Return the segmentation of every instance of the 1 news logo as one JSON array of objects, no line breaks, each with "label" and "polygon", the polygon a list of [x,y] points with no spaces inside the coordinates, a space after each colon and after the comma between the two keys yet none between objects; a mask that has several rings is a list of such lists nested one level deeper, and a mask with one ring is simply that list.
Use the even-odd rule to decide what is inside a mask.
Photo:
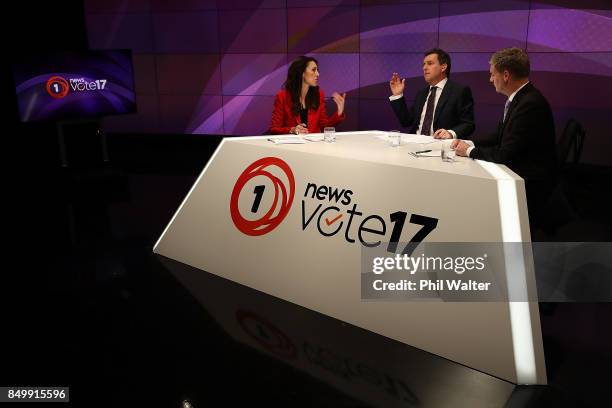
[{"label": "1 news logo", "polygon": [[[346,242],[352,244],[358,242],[365,247],[377,247],[386,241],[388,253],[396,253],[399,249],[403,255],[411,255],[414,250],[438,225],[438,218],[399,210],[384,214],[374,213],[368,215],[361,211],[351,189],[307,182],[301,205],[302,231],[306,231],[310,225],[315,225],[319,234],[324,237],[343,236]],[[277,157],[265,157],[254,162],[243,171],[234,185],[230,202],[230,214],[235,226],[243,233],[250,236],[260,236],[274,230],[287,216],[293,202],[295,191],[295,181],[292,170],[287,163]],[[422,226],[409,238],[403,235],[404,230],[409,228],[410,223]],[[402,248],[397,248],[400,242],[408,243]],[[271,193],[263,194],[273,189],[274,193],[273,199]]]},{"label": "1 news logo", "polygon": [[46,89],[49,95],[55,99],[59,99],[64,98],[68,94],[69,90],[69,86],[68,81],[64,78],[60,76],[51,76],[47,81],[46,85]]},{"label": "1 news logo", "polygon": [[67,81],[64,77],[58,76],[52,76],[47,80],[46,89],[50,96],[56,99],[65,98],[71,89],[74,92],[101,91],[105,90],[107,79],[99,79],[91,81],[83,77],[79,78],[70,78]]},{"label": "1 news logo", "polygon": [[[243,233],[250,236],[258,236],[266,234],[276,228],[288,214],[292,204],[295,192],[295,180],[292,170],[286,162],[276,157],[266,157],[256,161],[245,169],[236,182],[232,192],[230,203],[230,213],[235,226]],[[269,198],[271,194],[264,195],[266,190],[270,191],[273,187],[274,195],[270,203]],[[250,208],[246,211],[243,204],[241,212],[240,202],[250,203]],[[241,194],[244,190],[243,199],[241,201]],[[265,208],[265,213],[261,214]]]}]

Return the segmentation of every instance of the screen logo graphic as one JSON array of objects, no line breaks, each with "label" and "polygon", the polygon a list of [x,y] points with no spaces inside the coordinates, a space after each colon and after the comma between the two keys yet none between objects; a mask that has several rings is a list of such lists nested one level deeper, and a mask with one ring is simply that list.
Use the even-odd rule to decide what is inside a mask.
[{"label": "screen logo graphic", "polygon": [[59,99],[64,98],[68,94],[69,90],[69,85],[67,80],[62,77],[58,76],[51,76],[47,81],[46,85],[46,89],[49,95],[54,98]]},{"label": "screen logo graphic", "polygon": [[[291,207],[295,192],[295,180],[292,170],[286,162],[276,157],[266,157],[256,161],[245,169],[236,182],[232,192],[230,203],[230,213],[235,226],[243,233],[250,236],[258,236],[263,235],[275,229],[286,217]],[[262,216],[257,216],[262,206],[262,201],[271,195],[264,192],[271,190],[269,183],[273,186],[274,196],[266,212]],[[239,202],[244,202],[246,198],[251,208],[240,209]],[[244,188],[251,188],[252,184],[256,184],[250,194]],[[244,189],[243,199],[240,200]],[[252,179],[254,182],[249,183]]]}]

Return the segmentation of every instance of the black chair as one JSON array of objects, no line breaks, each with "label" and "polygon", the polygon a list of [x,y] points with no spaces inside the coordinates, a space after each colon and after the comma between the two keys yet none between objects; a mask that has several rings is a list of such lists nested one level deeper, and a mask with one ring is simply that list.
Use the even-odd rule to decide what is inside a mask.
[{"label": "black chair", "polygon": [[557,152],[558,164],[562,169],[571,157],[571,163],[574,165],[579,162],[586,132],[580,122],[574,119],[569,119],[559,140],[557,146]]},{"label": "black chair", "polygon": [[[555,235],[558,228],[577,219],[577,213],[572,198],[573,197],[572,186],[576,184],[575,177],[575,165],[579,162],[586,132],[580,122],[574,119],[569,119],[557,144],[557,156],[558,174],[560,177],[548,200],[546,206],[547,210],[540,226],[549,236]],[[571,166],[566,165],[571,162]]]}]

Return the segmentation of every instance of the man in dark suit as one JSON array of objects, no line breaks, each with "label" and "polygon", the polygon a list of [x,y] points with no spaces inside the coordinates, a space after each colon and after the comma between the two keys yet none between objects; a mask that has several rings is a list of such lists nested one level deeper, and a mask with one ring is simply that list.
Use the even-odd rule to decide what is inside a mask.
[{"label": "man in dark suit", "polygon": [[430,85],[418,92],[412,106],[408,109],[403,95],[405,84],[405,79],[401,79],[397,73],[393,73],[390,83],[392,95],[389,99],[392,107],[402,126],[409,128],[410,133],[429,135],[439,139],[446,139],[455,138],[468,139],[475,129],[473,107],[473,100],[470,88],[449,80],[451,68],[451,58],[445,51],[435,48],[425,53],[423,64],[424,79]]},{"label": "man in dark suit", "polygon": [[556,151],[554,121],[551,109],[547,99],[529,82],[530,65],[527,53],[519,48],[510,48],[495,52],[490,61],[490,80],[497,92],[508,96],[504,110],[504,114],[496,132],[490,139],[494,141],[493,145],[475,145],[471,142],[456,140],[451,145],[458,155],[504,164],[524,179],[531,223],[536,225],[546,220],[546,204],[556,185]]}]

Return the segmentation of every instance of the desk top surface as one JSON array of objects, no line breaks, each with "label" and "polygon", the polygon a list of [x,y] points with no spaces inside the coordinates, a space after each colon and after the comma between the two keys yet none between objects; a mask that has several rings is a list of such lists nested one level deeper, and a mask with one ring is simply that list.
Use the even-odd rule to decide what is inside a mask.
[{"label": "desk top surface", "polygon": [[[398,147],[392,147],[379,137],[386,135],[381,131],[363,131],[359,132],[336,132],[336,142],[332,143],[307,141],[303,144],[275,144],[269,141],[270,136],[265,136],[226,138],[229,142],[262,147],[269,147],[283,151],[290,151],[321,155],[332,156],[347,159],[359,160],[389,165],[448,173],[490,179],[499,179],[487,170],[480,161],[457,156],[454,162],[444,162],[438,157],[414,157],[408,152],[420,150],[420,145],[415,143],[404,142]],[[439,150],[443,142],[437,141],[425,145],[425,149]],[[500,166],[509,178],[520,179],[517,175],[505,166]]]}]

